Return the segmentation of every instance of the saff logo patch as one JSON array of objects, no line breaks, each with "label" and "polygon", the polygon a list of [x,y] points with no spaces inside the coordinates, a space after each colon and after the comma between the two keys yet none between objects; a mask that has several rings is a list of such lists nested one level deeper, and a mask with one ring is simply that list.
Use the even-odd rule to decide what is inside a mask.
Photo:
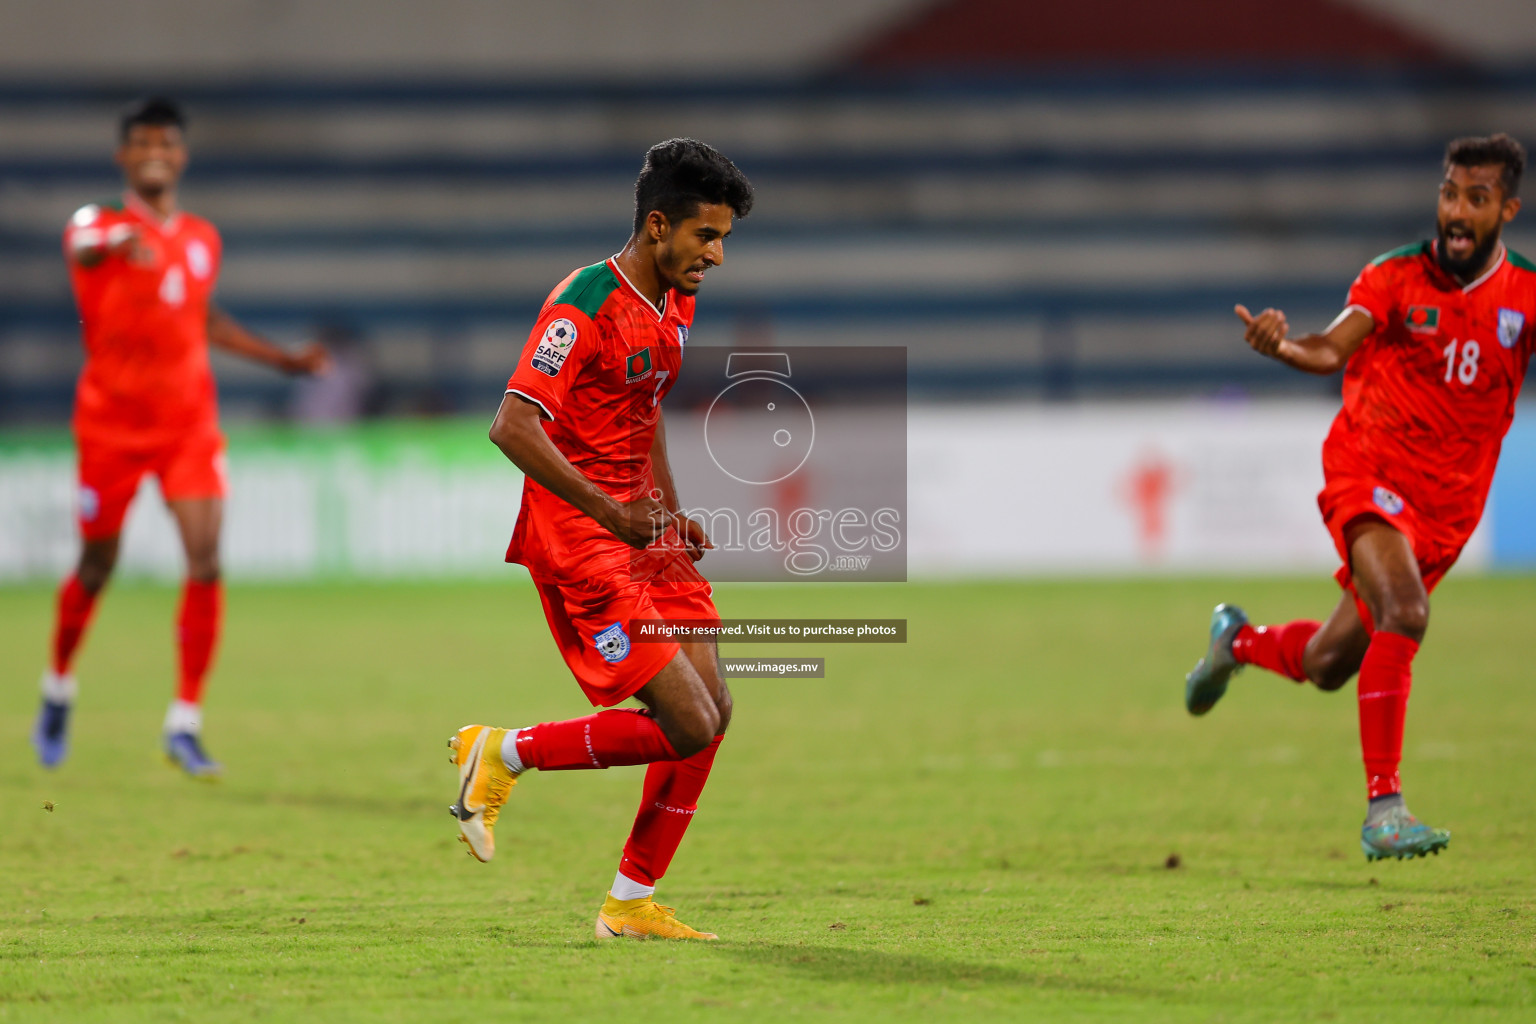
[{"label": "saff logo patch", "polygon": [[598,651],[607,663],[614,664],[622,661],[630,654],[631,642],[620,623],[616,622],[608,628],[594,635],[593,640]]},{"label": "saff logo patch", "polygon": [[570,353],[578,334],[576,326],[569,319],[561,318],[550,323],[545,332],[530,361],[533,368],[551,377],[557,376]]},{"label": "saff logo patch", "polygon": [[1524,314],[1518,311],[1504,308],[1500,308],[1498,311],[1497,336],[1500,343],[1506,349],[1512,349],[1518,342],[1524,327]]},{"label": "saff logo patch", "polygon": [[652,360],[650,348],[648,346],[632,354],[626,359],[626,382],[631,383],[646,379],[652,375]]},{"label": "saff logo patch", "polygon": [[1373,492],[1373,500],[1377,507],[1389,515],[1396,515],[1402,512],[1405,503],[1400,496],[1384,487],[1376,486]]},{"label": "saff logo patch", "polygon": [[677,328],[678,340],[679,346],[682,347],[686,345],[689,335],[689,327],[680,324]]},{"label": "saff logo patch", "polygon": [[1410,306],[1405,315],[1405,323],[1409,331],[1426,333],[1438,330],[1439,312],[1438,307],[1428,306]]}]

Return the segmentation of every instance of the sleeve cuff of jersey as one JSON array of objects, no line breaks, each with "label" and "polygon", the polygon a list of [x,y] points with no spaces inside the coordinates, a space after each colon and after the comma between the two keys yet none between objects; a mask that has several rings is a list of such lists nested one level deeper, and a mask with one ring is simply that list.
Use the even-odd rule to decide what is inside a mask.
[{"label": "sleeve cuff of jersey", "polygon": [[533,395],[519,388],[508,388],[504,394],[515,394],[532,402],[537,405],[546,419],[552,420],[555,418],[549,407],[544,401]]},{"label": "sleeve cuff of jersey", "polygon": [[1357,311],[1363,313],[1372,319],[1373,323],[1379,323],[1380,319],[1372,310],[1358,303],[1351,303],[1345,307],[1343,313],[1347,315],[1350,311]]}]

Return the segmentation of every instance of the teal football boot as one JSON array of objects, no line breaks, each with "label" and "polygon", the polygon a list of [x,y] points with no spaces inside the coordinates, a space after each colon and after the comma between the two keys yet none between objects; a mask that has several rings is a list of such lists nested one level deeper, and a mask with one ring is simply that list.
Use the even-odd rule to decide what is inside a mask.
[{"label": "teal football boot", "polygon": [[1361,846],[1367,860],[1374,861],[1390,858],[1409,859],[1436,854],[1448,847],[1451,832],[1425,825],[1409,812],[1405,805],[1398,803],[1373,824],[1369,819],[1362,827]]},{"label": "teal football boot", "polygon": [[1210,627],[1210,642],[1206,654],[1186,676],[1185,704],[1190,714],[1197,716],[1206,714],[1225,694],[1230,678],[1243,667],[1232,654],[1232,643],[1239,630],[1249,622],[1246,613],[1238,606],[1222,603],[1213,610]]}]

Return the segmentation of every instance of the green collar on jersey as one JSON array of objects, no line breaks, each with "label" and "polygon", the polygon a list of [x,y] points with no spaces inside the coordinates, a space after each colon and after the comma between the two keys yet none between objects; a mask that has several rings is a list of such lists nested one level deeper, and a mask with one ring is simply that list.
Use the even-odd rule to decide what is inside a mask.
[{"label": "green collar on jersey", "polygon": [[619,282],[609,266],[604,261],[583,269],[575,274],[568,285],[556,298],[557,303],[574,306],[590,318],[594,318],[611,293],[619,288]]},{"label": "green collar on jersey", "polygon": [[[1371,265],[1375,266],[1399,259],[1411,258],[1421,255],[1432,255],[1432,243],[1427,240],[1405,245],[1382,254],[1371,260]],[[1507,261],[1519,269],[1529,272],[1536,272],[1536,264],[1506,245],[1505,252]]]},{"label": "green collar on jersey", "polygon": [[1394,260],[1414,257],[1431,252],[1431,241],[1424,240],[1399,247],[1382,254],[1371,260],[1371,265],[1378,266]]}]

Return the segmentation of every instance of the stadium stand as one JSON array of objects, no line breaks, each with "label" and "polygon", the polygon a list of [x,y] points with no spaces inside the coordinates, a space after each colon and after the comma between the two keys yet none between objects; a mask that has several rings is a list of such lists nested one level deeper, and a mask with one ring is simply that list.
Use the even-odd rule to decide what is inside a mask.
[{"label": "stadium stand", "polygon": [[[759,208],[729,245],[729,265],[711,280],[694,336],[700,343],[906,344],[918,396],[1076,396],[1109,393],[1312,392],[1333,388],[1251,358],[1232,329],[1231,303],[1285,305],[1297,325],[1318,324],[1337,311],[1352,274],[1374,254],[1428,233],[1438,159],[1448,136],[1501,129],[1536,140],[1536,75],[1471,69],[1406,28],[1382,27],[1369,44],[1395,60],[1360,67],[1018,73],[1001,76],[932,74],[910,42],[936,16],[965,36],[981,4],[887,5],[885,29],[845,40],[841,58],[817,74],[711,80],[708,86],[562,80],[272,76],[229,85],[194,76],[179,91],[193,115],[194,160],[183,201],[222,227],[227,247],[221,301],[259,328],[292,341],[324,328],[358,335],[384,410],[490,410],[541,297],[563,274],[620,246],[629,216],[628,191],[644,147],[669,135],[696,135],[731,153],[761,189]],[[0,420],[61,420],[79,359],[57,235],[72,209],[117,187],[108,155],[124,85],[21,78],[0,84]],[[285,409],[286,384],[230,363],[219,368],[228,412],[270,415]]]}]

